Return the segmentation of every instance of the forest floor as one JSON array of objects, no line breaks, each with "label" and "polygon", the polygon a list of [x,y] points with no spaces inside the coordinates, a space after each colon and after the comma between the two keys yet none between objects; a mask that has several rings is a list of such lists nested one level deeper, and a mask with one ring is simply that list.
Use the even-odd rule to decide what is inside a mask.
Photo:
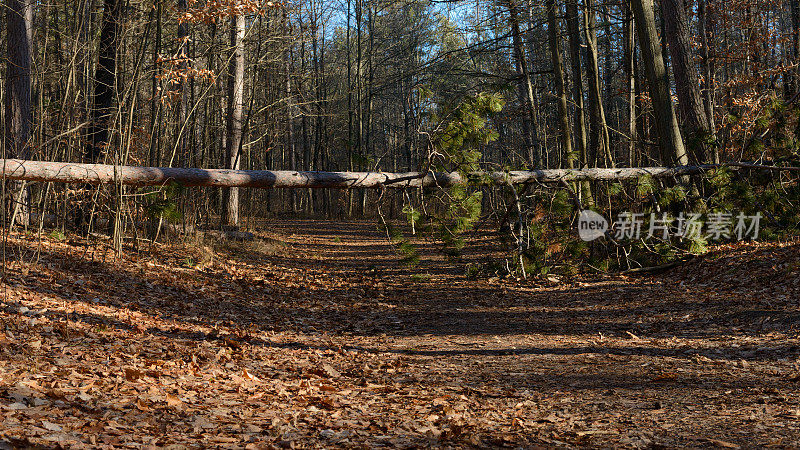
[{"label": "forest floor", "polygon": [[266,242],[219,245],[147,245],[116,260],[105,244],[88,243],[80,237],[11,236],[4,245],[5,273],[0,306],[0,447],[172,447],[525,447],[799,447],[800,443],[800,244],[744,244],[722,247],[675,270],[656,275],[582,277],[562,283],[536,283],[494,279],[470,280],[441,261],[433,260],[414,272],[402,268],[373,223],[328,223],[304,221],[271,221],[258,233]]}]

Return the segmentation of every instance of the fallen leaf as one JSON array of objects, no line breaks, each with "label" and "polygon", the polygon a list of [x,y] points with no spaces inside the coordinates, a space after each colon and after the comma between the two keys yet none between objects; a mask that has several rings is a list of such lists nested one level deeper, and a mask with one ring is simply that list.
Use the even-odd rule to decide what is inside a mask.
[{"label": "fallen leaf", "polygon": [[663,373],[656,376],[649,381],[653,382],[667,382],[676,381],[678,376],[677,373],[671,372],[665,372],[667,373]]},{"label": "fallen leaf", "polygon": [[196,430],[211,429],[215,427],[216,426],[207,419],[201,416],[197,416],[193,422],[193,425]]},{"label": "fallen leaf", "polygon": [[254,375],[253,375],[245,368],[242,373],[242,377],[248,380],[255,382],[262,382],[259,378]]},{"label": "fallen leaf", "polygon": [[737,449],[742,447],[737,444],[717,439],[713,439],[709,438],[707,442],[715,446],[723,448],[728,448]]},{"label": "fallen leaf", "polygon": [[165,401],[168,406],[175,407],[179,407],[183,405],[183,403],[178,397],[171,394],[167,393],[165,397]]},{"label": "fallen leaf", "polygon": [[786,377],[785,379],[790,382],[800,382],[800,372],[797,372]]},{"label": "fallen leaf", "polygon": [[334,368],[329,364],[322,364],[322,369],[327,376],[331,378],[339,378],[342,374]]},{"label": "fallen leaf", "polygon": [[145,376],[145,373],[139,370],[131,368],[125,368],[124,371],[125,379],[128,381],[135,381],[144,376]]},{"label": "fallen leaf", "polygon": [[141,410],[142,411],[148,411],[151,409],[146,403],[146,402],[141,399],[137,399],[136,404],[137,409]]},{"label": "fallen leaf", "polygon": [[59,432],[63,430],[64,429],[60,426],[54,423],[47,421],[42,421],[42,423],[43,427],[49,431],[55,432]]}]

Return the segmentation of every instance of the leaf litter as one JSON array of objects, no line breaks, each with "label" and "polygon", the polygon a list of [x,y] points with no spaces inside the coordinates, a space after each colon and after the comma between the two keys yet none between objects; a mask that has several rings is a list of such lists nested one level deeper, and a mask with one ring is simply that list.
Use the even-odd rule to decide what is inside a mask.
[{"label": "leaf litter", "polygon": [[[798,244],[739,244],[722,248],[663,275],[586,277],[542,286],[506,280],[468,280],[443,261],[434,260],[422,268],[431,276],[421,279],[396,263],[390,249],[368,223],[328,224],[309,221],[274,221],[259,235],[289,243],[281,252],[230,249],[215,254],[212,262],[194,267],[185,264],[199,249],[176,244],[129,251],[118,261],[102,245],[16,236],[9,237],[0,324],[0,446],[86,448],[99,446],[138,448],[172,447],[275,448],[314,447],[597,447],[708,446],[720,448],[800,445],[800,396],[796,390],[800,373]],[[32,253],[42,250],[37,263],[25,261]]]}]

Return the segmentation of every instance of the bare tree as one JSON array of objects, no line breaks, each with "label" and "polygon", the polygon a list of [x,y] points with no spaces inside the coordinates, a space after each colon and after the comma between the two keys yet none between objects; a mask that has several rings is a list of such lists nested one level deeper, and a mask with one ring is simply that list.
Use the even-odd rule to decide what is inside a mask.
[{"label": "bare tree", "polygon": [[556,18],[556,5],[555,0],[547,0],[546,4],[547,14],[549,44],[554,81],[555,80],[557,101],[559,110],[559,120],[561,131],[562,149],[566,159],[568,168],[575,168],[575,158],[572,148],[572,139],[569,120],[566,91],[565,88],[561,50],[559,43],[559,35],[558,24]]},{"label": "bare tree", "polygon": [[[569,49],[572,74],[572,100],[575,106],[573,125],[575,138],[578,149],[580,166],[584,168],[588,167],[588,147],[584,105],[583,74],[580,55],[581,42],[579,13],[576,0],[566,0],[566,22],[569,39]],[[593,204],[590,183],[582,183],[580,195],[584,204]]]},{"label": "bare tree", "polygon": [[710,124],[700,94],[700,83],[691,48],[691,42],[684,4],[683,0],[662,0],[662,10],[666,28],[666,38],[668,42],[679,105],[686,124],[686,137],[688,146],[695,162],[702,162],[706,160],[706,151],[708,139],[710,135]]},{"label": "bare tree", "polygon": [[635,21],[635,27],[639,38],[643,61],[648,82],[659,139],[662,162],[666,164],[673,162],[683,165],[688,165],[689,161],[682,138],[672,102],[669,86],[669,79],[665,66],[659,38],[657,34],[652,0],[632,0],[632,8]]},{"label": "bare tree", "polygon": [[608,129],[601,94],[601,83],[598,64],[598,54],[596,24],[596,16],[593,0],[585,0],[584,19],[584,29],[586,36],[586,66],[588,85],[589,89],[588,93],[590,120],[589,148],[594,152],[593,160],[603,159],[604,164],[608,167],[614,167],[614,162],[611,155]]},{"label": "bare tree", "polygon": [[710,45],[713,35],[711,30],[709,14],[707,10],[707,4],[708,0],[698,0],[698,15],[697,19],[700,42],[701,63],[703,79],[702,88],[702,96],[711,139],[714,142],[712,159],[714,163],[720,163],[719,145],[716,145],[716,130],[714,114],[715,88],[714,83],[715,73]]},{"label": "bare tree", "polygon": [[90,138],[88,143],[87,156],[90,161],[97,162],[102,155],[103,150],[109,143],[109,131],[113,102],[116,90],[117,78],[117,54],[121,24],[123,5],[122,0],[104,0],[103,21],[100,36],[98,54],[98,60],[95,70],[95,82],[90,131]]},{"label": "bare tree", "polygon": [[519,78],[518,85],[518,94],[524,109],[523,122],[523,132],[529,163],[538,168],[542,162],[542,152],[536,131],[537,123],[537,118],[533,88],[530,74],[524,52],[517,7],[516,0],[506,0],[509,13],[509,21],[511,27],[515,59]]},{"label": "bare tree", "polygon": [[636,124],[637,120],[636,95],[636,50],[634,34],[635,34],[632,13],[629,1],[624,1],[623,6],[625,15],[624,28],[624,63],[626,78],[626,82],[628,109],[628,159],[630,167],[636,165],[636,156],[635,152],[636,148],[637,132]]},{"label": "bare tree", "polygon": [[[800,5],[797,0],[790,0],[791,7],[792,29],[792,43],[793,63],[798,64],[800,61]],[[791,84],[792,94],[793,95],[800,91],[800,77],[798,74],[799,69],[795,69],[792,77],[793,81]]]},{"label": "bare tree", "polygon": [[[245,59],[244,50],[245,24],[245,16],[240,13],[231,17],[230,43],[234,53],[229,65],[228,84],[228,96],[226,135],[226,154],[230,169],[238,170],[240,166],[240,153],[242,136],[243,114],[244,82]],[[239,188],[230,188],[225,190],[224,213],[224,224],[231,227],[239,227]]]},{"label": "bare tree", "polygon": [[[175,89],[180,95],[180,100],[178,104],[178,110],[176,128],[176,134],[178,141],[178,157],[179,161],[185,161],[188,159],[187,150],[187,138],[185,130],[185,126],[187,119],[188,100],[189,98],[187,84],[183,78],[179,78]],[[181,71],[185,73],[188,69],[189,65],[188,59],[189,47],[188,43],[189,33],[188,24],[182,21],[178,25],[177,34],[178,46],[177,57],[180,61],[179,66]],[[177,6],[179,13],[185,13],[187,9],[187,4],[186,0],[177,0]]]},{"label": "bare tree", "polygon": [[[30,132],[32,119],[31,104],[31,55],[33,12],[30,1],[25,0],[7,0],[6,5],[7,47],[7,80],[5,84],[6,144],[6,156],[27,159],[30,154]],[[15,219],[20,223],[27,225],[29,218],[28,210],[30,193],[23,183],[14,185],[11,191],[13,209],[12,226]]]}]

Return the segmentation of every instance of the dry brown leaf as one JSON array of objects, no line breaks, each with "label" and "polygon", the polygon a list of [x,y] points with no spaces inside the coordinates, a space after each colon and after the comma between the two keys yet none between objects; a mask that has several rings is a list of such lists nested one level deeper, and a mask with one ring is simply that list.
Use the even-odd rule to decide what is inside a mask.
[{"label": "dry brown leaf", "polygon": [[242,373],[242,377],[250,381],[257,382],[255,383],[261,382],[261,379],[252,374],[245,368]]},{"label": "dry brown leaf", "polygon": [[334,368],[329,364],[327,364],[327,363],[322,365],[322,369],[327,376],[331,378],[339,378],[342,374]]},{"label": "dry brown leaf", "polygon": [[669,382],[676,381],[678,377],[678,374],[673,372],[666,372],[658,375],[650,379],[651,382]]},{"label": "dry brown leaf", "polygon": [[59,432],[63,430],[64,429],[60,426],[54,423],[47,421],[42,421],[42,426],[49,431],[55,432]]},{"label": "dry brown leaf", "polygon": [[168,393],[165,396],[165,401],[168,406],[173,407],[180,407],[184,404],[183,403],[178,397]]},{"label": "dry brown leaf", "polygon": [[144,400],[140,399],[137,399],[136,404],[137,409],[141,411],[147,411],[151,410],[151,409]]},{"label": "dry brown leaf", "polygon": [[729,442],[723,440],[708,438],[707,442],[715,446],[722,448],[727,448],[736,449],[741,448],[741,446],[737,444]]},{"label": "dry brown leaf", "polygon": [[126,380],[131,382],[136,381],[141,378],[145,376],[145,373],[137,369],[133,368],[124,368],[124,375]]},{"label": "dry brown leaf", "polygon": [[800,372],[795,372],[797,373],[794,373],[785,377],[786,380],[790,382],[800,382]]}]

